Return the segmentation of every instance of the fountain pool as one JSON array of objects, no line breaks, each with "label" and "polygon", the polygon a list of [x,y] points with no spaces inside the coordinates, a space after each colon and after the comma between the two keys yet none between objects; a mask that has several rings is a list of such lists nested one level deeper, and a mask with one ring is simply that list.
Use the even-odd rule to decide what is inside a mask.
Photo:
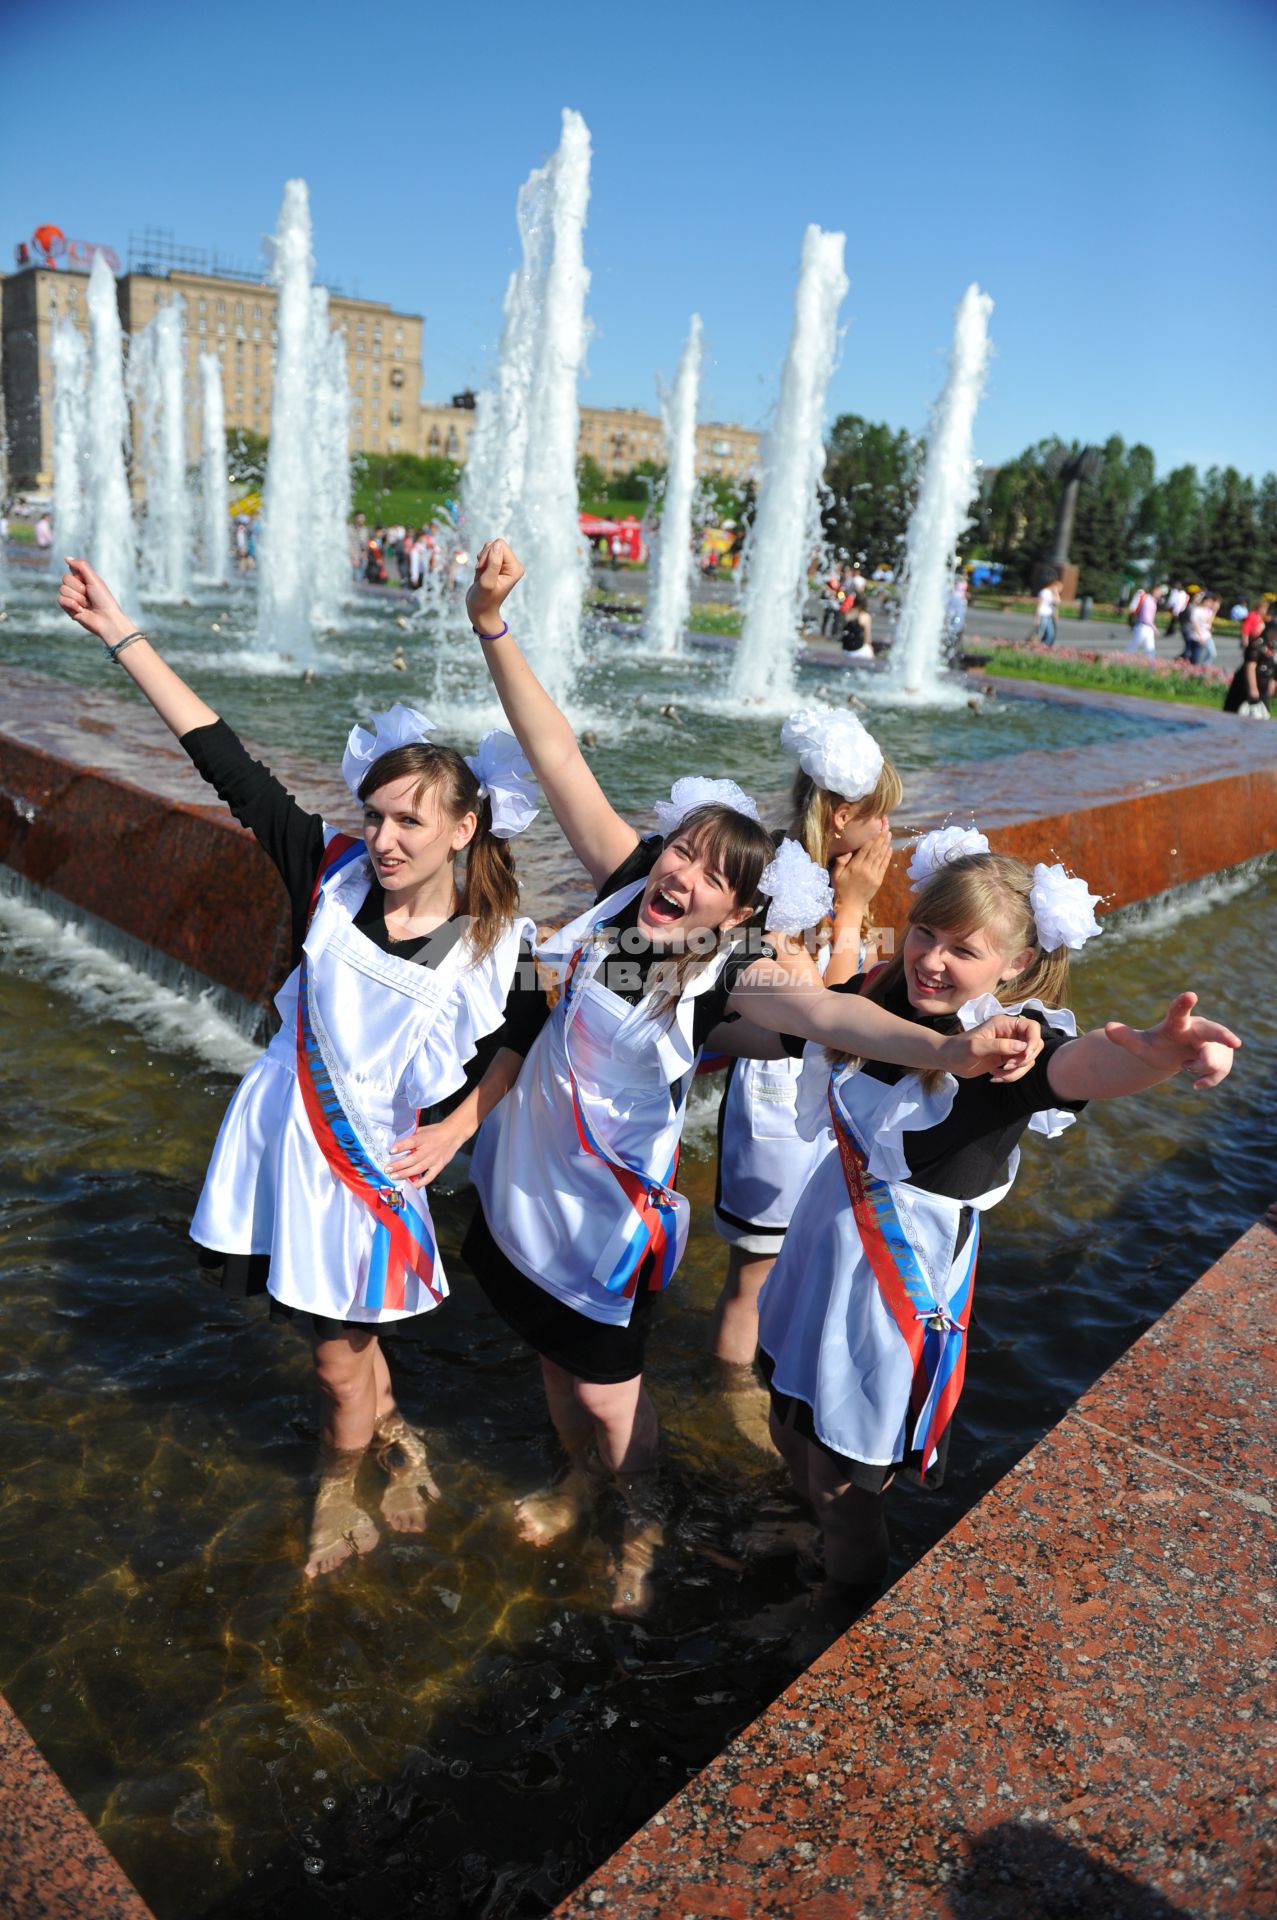
[{"label": "fountain pool", "polygon": [[[724,1256],[710,1229],[712,1113],[702,1102],[683,1166],[695,1212],[691,1250],[653,1337],[652,1382],[670,1433],[668,1475],[674,1502],[666,1588],[644,1626],[610,1619],[602,1550],[577,1540],[540,1556],[514,1536],[508,1503],[543,1475],[551,1458],[534,1367],[458,1271],[456,1294],[400,1366],[407,1409],[428,1428],[444,1497],[423,1540],[397,1539],[313,1591],[297,1575],[315,1438],[307,1351],[301,1339],[204,1286],[190,1268],[185,1222],[234,1077],[217,1065],[235,1039],[209,1025],[180,1045],[183,1010],[36,910],[0,898],[0,1058],[12,1124],[0,1149],[0,1444],[9,1491],[0,1513],[0,1686],[161,1920],[243,1920],[388,1910],[498,1917],[543,1913],[783,1686],[793,1669],[781,1607],[794,1590],[792,1559],[745,1557],[751,1521],[793,1522],[782,1472],[741,1440],[699,1358]],[[946,1487],[894,1499],[896,1566],[912,1564],[1264,1205],[1277,1141],[1277,1117],[1264,1089],[1277,1071],[1277,1016],[1263,997],[1246,996],[1246,1054],[1224,1094],[1205,1101],[1182,1085],[1091,1113],[1060,1143],[1030,1146],[1017,1190],[992,1220],[982,1261],[972,1362]],[[1236,956],[1264,939],[1277,904],[1273,870],[1231,879],[1111,925],[1077,970],[1075,1004],[1084,1021],[1118,1010],[1143,1017],[1189,982],[1225,1015],[1236,992]],[[436,1202],[445,1253],[455,1252],[469,1200],[459,1193]]]},{"label": "fountain pool", "polygon": [[[360,594],[343,608],[340,633],[315,643],[315,679],[303,682],[300,662],[252,653],[257,602],[243,586],[213,592],[197,589],[191,606],[147,606],[147,627],[174,667],[242,734],[266,748],[283,747],[332,767],[351,724],[398,699],[418,706],[466,751],[501,715],[474,642],[448,631],[415,631],[409,597]],[[730,688],[731,651],[692,645],[680,658],[642,652],[636,632],[597,623],[587,630],[572,713],[579,727],[595,736],[590,758],[611,798],[622,810],[649,807],[683,771],[702,771],[738,779],[748,790],[768,794],[788,785],[794,765],[779,749],[780,720],[792,706],[822,700],[841,706],[856,683],[850,674],[812,666],[796,666],[794,693],[776,710],[744,703]],[[1176,724],[1173,713],[1133,714],[995,696],[976,705],[931,710],[875,703],[867,722],[904,771],[1016,753],[1029,747],[1058,748],[1140,736]],[[52,578],[41,588],[14,586],[0,657],[83,686],[128,695],[123,676],[108,669],[99,649],[56,610]],[[407,670],[392,665],[399,648]]]}]

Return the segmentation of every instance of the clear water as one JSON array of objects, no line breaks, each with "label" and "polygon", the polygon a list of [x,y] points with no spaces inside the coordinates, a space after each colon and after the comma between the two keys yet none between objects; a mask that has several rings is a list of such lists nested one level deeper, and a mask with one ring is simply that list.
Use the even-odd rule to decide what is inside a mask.
[{"label": "clear water", "polygon": [[[198,589],[190,607],[147,607],[147,628],[174,667],[242,734],[265,747],[285,746],[333,767],[351,724],[399,699],[417,706],[434,719],[442,735],[470,752],[483,730],[503,721],[475,641],[413,630],[411,596],[361,594],[346,607],[339,634],[315,641],[315,678],[304,681],[302,662],[254,652],[255,597],[241,584],[220,594]],[[570,709],[603,785],[619,809],[650,807],[682,772],[697,771],[734,779],[760,795],[789,786],[794,764],[779,749],[780,721],[793,704],[820,700],[840,706],[854,690],[859,676],[827,668],[799,667],[796,692],[780,707],[749,706],[729,689],[732,650],[689,646],[683,658],[658,657],[643,650],[639,632],[596,623],[587,631],[577,696]],[[1175,723],[1164,714],[1118,714],[1048,702],[990,698],[977,705],[924,710],[875,704],[868,724],[903,770],[1140,736]],[[24,583],[10,595],[10,618],[0,630],[0,661],[34,667],[68,681],[140,700],[103,661],[100,647],[56,611],[53,580],[43,592]]]},{"label": "clear water", "polygon": [[[712,1108],[700,1105],[683,1166],[696,1217],[691,1251],[652,1337],[651,1380],[669,1436],[665,1464],[676,1507],[660,1600],[642,1627],[608,1616],[605,1547],[580,1539],[541,1555],[518,1541],[508,1516],[512,1496],[542,1481],[552,1460],[534,1365],[458,1272],[455,1296],[395,1366],[406,1410],[428,1430],[443,1496],[424,1539],[396,1539],[313,1590],[298,1575],[316,1438],[307,1354],[302,1338],[210,1289],[192,1273],[185,1226],[234,1076],[212,1064],[229,1042],[207,1019],[180,1045],[174,1006],[28,908],[0,901],[0,1057],[9,1119],[0,1150],[0,1685],[161,1920],[413,1912],[497,1916],[542,1914],[781,1688],[792,1668],[774,1610],[796,1591],[791,1559],[744,1561],[741,1539],[761,1510],[794,1519],[782,1472],[741,1440],[699,1356],[724,1259],[710,1228]],[[1085,1023],[1116,1012],[1144,1021],[1186,984],[1243,1028],[1247,1049],[1222,1095],[1199,1097],[1181,1084],[1091,1112],[1059,1143],[1030,1142],[1017,1191],[991,1220],[982,1262],[971,1367],[945,1489],[892,1494],[897,1570],[913,1562],[1264,1207],[1277,1148],[1277,1017],[1270,996],[1237,993],[1274,925],[1277,877],[1270,869],[1109,928],[1077,972],[1074,1004]],[[469,1206],[463,1193],[436,1202],[445,1253],[454,1252]]]}]

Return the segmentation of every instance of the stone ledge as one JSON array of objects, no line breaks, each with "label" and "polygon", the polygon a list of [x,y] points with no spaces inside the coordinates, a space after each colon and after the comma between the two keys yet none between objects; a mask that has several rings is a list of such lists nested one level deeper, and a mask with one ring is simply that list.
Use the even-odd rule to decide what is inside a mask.
[{"label": "stone ledge", "polygon": [[561,1916],[794,1916],[806,1920],[953,1915],[972,1920],[1031,1915],[1269,1917],[1277,1906],[1271,1705],[1277,1529],[1267,1493],[1277,1472],[1273,1316],[1277,1301],[1277,1231],[1257,1224],[1087,1393],[1065,1419],[857,1624],[557,1911]]}]

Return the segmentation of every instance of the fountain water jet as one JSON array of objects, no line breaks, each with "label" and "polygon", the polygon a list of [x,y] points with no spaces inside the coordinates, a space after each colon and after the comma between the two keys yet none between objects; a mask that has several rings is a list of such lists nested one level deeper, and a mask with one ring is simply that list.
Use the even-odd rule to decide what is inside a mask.
[{"label": "fountain water jet", "polygon": [[126,607],[136,602],[136,559],[133,514],[126,469],[128,418],[122,358],[122,339],[115,278],[102,251],[95,253],[89,276],[87,295],[92,349],[92,380],[89,403],[88,456],[84,468],[87,486],[90,559],[95,569],[108,581],[118,600]]},{"label": "fountain water jet", "polygon": [[588,562],[580,534],[576,466],[579,432],[578,381],[587,339],[584,305],[590,279],[583,258],[583,233],[589,194],[590,134],[583,117],[564,108],[560,145],[550,160],[528,176],[517,197],[522,260],[508,282],[495,388],[481,394],[463,489],[466,536],[474,548],[496,534],[508,537],[528,567],[518,619],[535,671],[561,705],[571,695],[578,662],[582,603],[588,582]]},{"label": "fountain water jet", "polygon": [[312,454],[310,352],[312,332],[311,300],[313,269],[309,199],[305,181],[296,179],[286,182],[275,237],[266,243],[272,278],[278,290],[277,345],[274,367],[271,442],[264,484],[260,551],[257,642],[259,649],[305,660],[312,658],[310,573],[312,562],[310,499]]},{"label": "fountain water jet", "polygon": [[933,412],[923,477],[907,534],[902,607],[891,665],[892,685],[908,696],[934,696],[943,667],[942,643],[946,603],[958,541],[974,491],[973,422],[986,377],[989,353],[988,320],[994,302],[972,282],[957,306],[949,375]]},{"label": "fountain water jet", "polygon": [[328,290],[318,287],[312,290],[310,355],[312,399],[311,425],[312,447],[309,511],[311,546],[313,552],[311,618],[315,630],[336,627],[349,580],[348,529],[352,502],[349,447],[350,400],[344,335],[330,325]]},{"label": "fountain water jet", "polygon": [[88,346],[85,335],[68,315],[57,315],[52,328],[51,355],[54,374],[53,422],[53,521],[59,554],[82,555],[90,541],[84,467],[88,433]]},{"label": "fountain water jet", "polygon": [[203,352],[199,357],[202,446],[201,470],[202,482],[203,580],[214,585],[224,584],[228,578],[229,498],[225,434],[224,397],[220,363],[216,352]]},{"label": "fountain water jet", "polygon": [[142,554],[143,585],[152,593],[171,600],[188,597],[190,586],[191,505],[186,474],[185,411],[181,322],[184,302],[178,300],[160,309],[154,320],[131,341],[128,386],[138,411],[141,431],[138,446],[145,486],[145,527]]},{"label": "fountain water jet", "polygon": [[734,696],[752,701],[789,702],[793,695],[795,646],[801,627],[810,555],[821,545],[818,491],[825,460],[822,429],[825,394],[837,358],[839,309],[849,285],[843,266],[845,235],[811,225],[805,230],[793,325],[774,425],[765,442],[758,508],[748,549],[743,624],[731,681]]},{"label": "fountain water jet", "polygon": [[702,323],[699,315],[694,313],[671,396],[661,395],[667,462],[663,507],[655,560],[655,581],[651,596],[647,636],[654,651],[670,656],[680,651],[690,612],[693,564],[692,541],[692,513],[695,488],[696,425],[702,350]]}]

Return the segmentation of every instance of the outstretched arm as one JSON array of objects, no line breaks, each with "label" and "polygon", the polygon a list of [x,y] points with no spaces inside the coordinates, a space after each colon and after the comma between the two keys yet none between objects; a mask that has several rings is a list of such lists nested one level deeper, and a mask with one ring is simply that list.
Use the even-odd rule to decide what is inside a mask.
[{"label": "outstretched arm", "polygon": [[741,976],[728,1001],[728,1011],[741,1013],[761,1027],[809,1039],[835,1052],[846,1052],[916,1070],[943,1070],[964,1078],[990,1073],[1001,1082],[1022,1078],[1042,1048],[1042,1032],[1037,1022],[1022,1016],[998,1015],[967,1033],[942,1035],[918,1023],[902,1019],[861,995],[834,993],[788,971],[781,962],[757,960]]},{"label": "outstretched arm", "polygon": [[[117,655],[117,662],[141,690],[171,731],[179,739],[190,730],[215,723],[219,717],[164,661],[145,637],[132,641]],[[136,630],[137,623],[122,611],[110,590],[85,559],[68,558],[58,597],[59,605],[75,622],[110,648]]]},{"label": "outstretched arm", "polygon": [[1198,997],[1189,991],[1175,997],[1161,1021],[1149,1029],[1135,1030],[1117,1021],[1065,1043],[1053,1052],[1046,1071],[1052,1091],[1062,1099],[1070,1101],[1117,1097],[1138,1092],[1184,1072],[1192,1078],[1195,1089],[1206,1090],[1218,1085],[1231,1070],[1233,1054],[1242,1044],[1237,1036],[1221,1024],[1192,1014]]},{"label": "outstretched arm", "polygon": [[[510,633],[483,642],[483,653],[504,712],[567,839],[597,887],[626,860],[640,841],[637,832],[614,810],[581,752],[570,723],[539,682]],[[504,601],[523,576],[523,568],[504,541],[488,541],[477,557],[474,581],[466,596],[471,623],[480,637],[501,632]]]}]

